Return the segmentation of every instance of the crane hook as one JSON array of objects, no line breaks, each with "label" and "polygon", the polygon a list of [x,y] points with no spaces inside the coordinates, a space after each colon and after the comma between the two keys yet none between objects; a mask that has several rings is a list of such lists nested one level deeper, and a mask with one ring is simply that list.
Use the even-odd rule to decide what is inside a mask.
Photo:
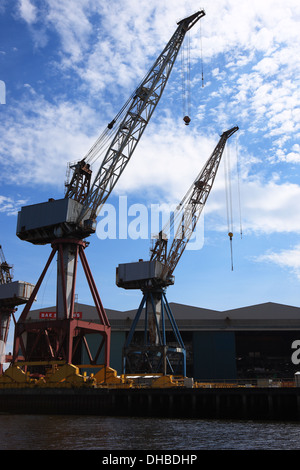
[{"label": "crane hook", "polygon": [[107,126],[108,129],[112,129],[116,121],[113,119]]}]

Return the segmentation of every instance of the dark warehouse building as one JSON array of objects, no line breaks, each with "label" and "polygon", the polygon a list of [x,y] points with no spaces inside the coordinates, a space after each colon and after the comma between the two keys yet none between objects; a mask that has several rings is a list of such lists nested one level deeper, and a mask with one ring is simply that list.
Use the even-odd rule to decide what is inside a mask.
[{"label": "dark warehouse building", "polygon": [[[300,339],[300,308],[269,302],[261,304],[223,311],[218,311],[174,303],[170,303],[171,308],[186,349],[186,358],[187,376],[192,377],[196,380],[231,380],[259,378],[279,378],[287,379],[292,378],[299,368],[297,363],[297,349],[293,343]],[[120,311],[105,309],[112,328],[111,341],[111,356],[110,365],[120,374],[122,370],[122,350],[137,310]],[[77,303],[77,311],[84,312],[85,317],[95,321],[96,317],[95,307]],[[31,318],[41,318],[41,312],[55,310],[54,306],[44,309],[31,311]],[[144,327],[141,320],[136,330],[142,332]],[[90,347],[92,348],[93,338],[91,334]],[[166,322],[167,333],[170,327]]]}]

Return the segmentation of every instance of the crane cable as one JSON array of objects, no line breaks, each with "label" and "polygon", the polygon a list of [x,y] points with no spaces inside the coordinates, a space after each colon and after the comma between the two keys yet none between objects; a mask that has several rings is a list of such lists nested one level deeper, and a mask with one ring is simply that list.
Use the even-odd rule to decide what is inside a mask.
[{"label": "crane cable", "polygon": [[190,34],[188,31],[187,38],[187,106],[188,116],[190,116],[191,112],[191,75],[190,77],[191,70],[190,51]]},{"label": "crane cable", "polygon": [[227,217],[227,221],[228,235],[230,240],[231,262],[231,269],[233,272],[233,256],[232,245],[233,229],[233,225],[232,202],[231,180],[230,157],[230,152],[228,146],[225,155],[224,163],[225,177],[225,185],[226,203]]},{"label": "crane cable", "polygon": [[84,158],[86,162],[91,164],[98,160],[103,153],[107,151],[110,143],[112,133],[114,133],[113,127],[117,124],[121,124],[129,107],[138,90],[149,74],[151,70],[151,67],[144,76],[136,88],[119,111],[111,122],[107,126],[87,153]]},{"label": "crane cable", "polygon": [[131,99],[131,97],[124,105],[119,112],[111,122],[105,129],[85,156],[86,163],[92,163],[97,160],[108,147],[108,144],[111,138],[111,134],[116,131],[112,130],[113,126],[120,121]]},{"label": "crane cable", "polygon": [[[152,68],[150,68],[126,102],[115,117],[107,126],[91,148],[87,153],[84,159],[86,162],[91,164],[95,161],[108,149],[109,145],[109,140],[112,133],[112,129],[117,123],[121,123],[130,104],[148,75],[151,73]],[[183,48],[181,48],[182,74],[182,80],[183,94],[186,95],[186,86],[184,83],[184,62],[187,62],[188,76],[187,80],[188,86],[188,94],[189,108],[190,106],[190,35],[189,30],[186,35],[187,39],[187,60],[184,59],[184,55]],[[188,116],[187,117],[189,121],[185,123],[188,125],[190,120]],[[184,97],[183,100],[184,103]]]},{"label": "crane cable", "polygon": [[182,93],[182,108],[184,117],[183,119],[186,125],[189,125],[190,121],[191,105],[191,91],[190,68],[190,33],[188,32],[185,39],[184,43],[184,47],[182,47],[181,52],[181,71]]},{"label": "crane cable", "polygon": [[[151,70],[150,68],[137,87],[128,99],[115,117],[107,126],[87,153],[84,158],[85,162],[92,164],[108,149],[113,127],[123,119],[126,111],[130,103],[141,85],[149,74]],[[187,51],[186,58],[184,56],[184,47],[181,48],[181,59],[182,81],[182,95],[184,119],[186,125],[188,125],[190,121],[191,103],[191,93],[190,64],[190,32],[188,31],[186,35],[186,47]],[[203,67],[201,22],[200,20],[200,41],[202,76],[202,88],[203,86]]]},{"label": "crane cable", "polygon": [[[231,269],[233,272],[233,253],[232,248],[233,226],[233,218],[232,201],[231,178],[231,174],[230,151],[228,146],[227,148],[224,161],[225,175],[225,183],[226,199],[227,219],[228,235],[230,240],[231,262]],[[236,137],[236,162],[237,176],[238,196],[239,212],[240,234],[242,240],[242,220],[241,205],[240,182],[240,170],[239,159],[238,144],[238,140]]]},{"label": "crane cable", "polygon": [[[181,60],[182,82],[182,99],[183,113],[184,117],[183,119],[186,125],[189,125],[190,121],[191,107],[191,78],[190,74],[191,70],[190,51],[190,34],[188,33],[186,37],[186,58],[184,48],[181,49]],[[202,37],[201,20],[200,23],[200,53],[201,71],[201,75],[202,89],[204,86],[204,73],[203,58]]]},{"label": "crane cable", "polygon": [[240,228],[240,234],[242,240],[242,222],[241,203],[240,182],[240,170],[239,157],[238,142],[238,138],[236,138],[236,155],[237,171],[238,189],[238,196],[239,210]]},{"label": "crane cable", "polygon": [[204,74],[203,61],[203,57],[202,40],[202,32],[201,23],[202,23],[201,21],[199,22],[200,26],[200,49],[201,67],[201,72],[202,88],[204,87]]}]

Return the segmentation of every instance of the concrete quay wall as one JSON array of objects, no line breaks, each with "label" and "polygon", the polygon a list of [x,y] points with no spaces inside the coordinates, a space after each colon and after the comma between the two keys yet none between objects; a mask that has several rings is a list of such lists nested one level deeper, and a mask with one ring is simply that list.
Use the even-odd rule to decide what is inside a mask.
[{"label": "concrete quay wall", "polygon": [[17,389],[0,390],[0,413],[31,414],[74,414],[116,416],[177,418],[200,419],[232,419],[300,421],[300,389],[296,387],[286,388],[271,388],[240,388],[186,389],[182,388],[166,389],[71,389],[67,388],[55,389]]}]

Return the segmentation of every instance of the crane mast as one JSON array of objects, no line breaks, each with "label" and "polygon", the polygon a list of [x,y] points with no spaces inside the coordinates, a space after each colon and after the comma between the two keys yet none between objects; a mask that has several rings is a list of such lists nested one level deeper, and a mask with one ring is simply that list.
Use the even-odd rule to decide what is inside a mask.
[{"label": "crane mast", "polygon": [[[188,191],[178,206],[177,216],[167,223],[161,231],[152,249],[152,253],[149,261],[141,260],[137,263],[127,263],[119,265],[116,272],[116,282],[118,286],[127,289],[140,289],[143,293],[143,297],[133,322],[123,350],[123,373],[129,372],[138,372],[147,365],[149,372],[154,370],[166,374],[168,369],[174,372],[173,363],[177,362],[177,367],[182,367],[183,375],[186,375],[186,350],[165,294],[167,286],[174,284],[173,273],[193,233],[213,186],[227,140],[237,131],[239,127],[234,127],[222,133],[213,152],[196,178]],[[140,337],[134,345],[134,334],[142,314],[144,308],[144,334],[143,345]],[[165,328],[165,321],[168,317],[173,333],[173,346],[168,346]],[[175,224],[175,220],[179,221],[173,241],[168,252],[168,239],[166,235]],[[177,359],[173,358],[177,353]]]},{"label": "crane mast", "polygon": [[[84,252],[87,245],[85,239],[96,231],[96,217],[125,169],[162,95],[186,33],[206,13],[202,10],[178,22],[172,37],[140,84],[83,159],[71,165],[72,175],[67,185],[64,198],[56,200],[50,199],[46,202],[23,207],[18,215],[17,236],[21,239],[37,245],[51,244],[52,250],[44,269],[16,325],[13,358],[13,362],[17,362],[20,349],[26,361],[40,360],[42,356],[45,361],[66,360],[69,364],[74,361],[76,350],[86,349],[91,364],[95,364],[104,350],[104,365],[109,366],[110,342],[110,325]],[[55,319],[47,320],[28,321],[28,314],[49,267],[57,253],[57,291],[56,310],[53,315]],[[98,314],[97,322],[75,318],[74,311],[77,268],[80,259]],[[95,355],[89,350],[85,335],[90,333],[99,334],[102,338]],[[93,182],[91,163],[102,154],[103,149],[107,149],[99,170]],[[32,344],[23,340],[26,335],[32,339]],[[43,351],[37,356],[36,350]]]}]

